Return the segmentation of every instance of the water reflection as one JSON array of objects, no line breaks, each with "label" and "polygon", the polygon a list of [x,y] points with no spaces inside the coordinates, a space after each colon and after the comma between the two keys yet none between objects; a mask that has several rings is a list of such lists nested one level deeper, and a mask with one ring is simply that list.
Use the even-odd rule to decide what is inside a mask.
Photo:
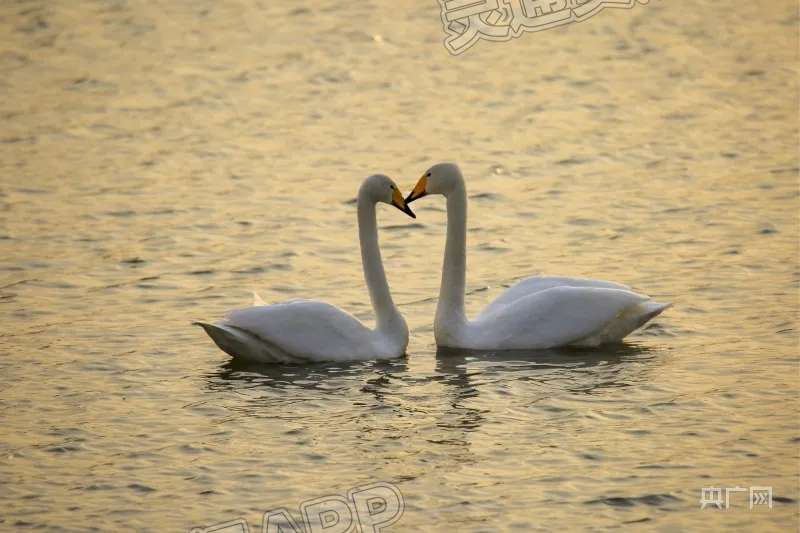
[{"label": "water reflection", "polygon": [[330,394],[334,395],[356,389],[373,397],[376,403],[382,403],[394,395],[403,394],[402,386],[435,382],[443,385],[450,391],[448,402],[451,407],[458,409],[463,400],[478,397],[481,386],[497,382],[527,381],[540,386],[558,385],[561,391],[568,393],[592,394],[605,389],[626,387],[645,380],[648,373],[659,358],[659,350],[650,347],[634,344],[620,344],[597,349],[564,348],[547,350],[483,351],[439,347],[436,352],[434,374],[425,376],[408,374],[408,360],[327,363],[304,366],[268,365],[230,359],[205,376],[208,389],[214,391],[228,391],[259,390],[267,394],[291,390]]},{"label": "water reflection", "polygon": [[657,350],[633,344],[623,344],[599,350],[573,349],[487,352],[438,348],[431,372],[409,371],[408,361],[331,363],[307,366],[259,365],[230,359],[205,376],[207,387],[234,417],[241,420],[255,418],[272,419],[288,439],[297,439],[316,458],[339,456],[343,438],[349,442],[348,453],[373,465],[387,465],[381,475],[387,479],[411,480],[432,469],[458,476],[480,456],[487,440],[505,425],[523,418],[545,427],[581,415],[589,397],[645,381],[664,355]]},{"label": "water reflection", "polygon": [[436,355],[436,369],[444,383],[463,390],[467,397],[473,393],[474,387],[470,382],[470,378],[479,375],[501,377],[505,380],[513,379],[537,381],[543,383],[556,379],[568,379],[566,391],[592,393],[596,388],[627,387],[633,380],[640,381],[646,366],[658,358],[658,351],[650,347],[629,343],[622,343],[594,349],[574,348],[563,348],[544,350],[481,351],[438,347]]},{"label": "water reflection", "polygon": [[[283,389],[296,388],[309,390],[330,392],[339,389],[345,389],[353,380],[366,382],[362,389],[366,392],[373,392],[378,397],[383,394],[381,387],[390,381],[388,376],[405,373],[407,369],[407,360],[350,362],[338,363],[334,362],[300,366],[290,365],[271,365],[255,363],[232,358],[221,365],[212,372],[207,374],[206,378],[209,389],[218,391],[257,387],[268,389]],[[347,381],[339,381],[342,377]]]},{"label": "water reflection", "polygon": [[[429,379],[460,389],[459,397],[471,397],[478,393],[471,381],[472,377],[493,375],[504,379],[537,380],[542,382],[571,376],[576,384],[586,375],[604,378],[568,391],[591,393],[594,387],[627,386],[633,378],[632,368],[639,374],[644,370],[643,363],[653,362],[658,356],[658,350],[647,346],[625,343],[594,349],[568,348],[532,350],[484,351],[442,347],[436,348],[435,375]],[[418,380],[408,375],[407,358],[389,361],[335,362],[301,366],[287,365],[267,365],[231,358],[205,376],[209,389],[218,391],[257,387],[268,389],[282,389],[295,388],[330,392],[339,388],[345,389],[354,381],[362,382],[361,390],[372,394],[377,398],[384,398],[393,380]],[[602,366],[603,371],[586,374],[582,371]]]},{"label": "water reflection", "polygon": [[[529,406],[538,401],[556,396],[567,397],[571,395],[593,394],[605,389],[626,387],[635,381],[642,381],[658,355],[651,349],[631,344],[619,344],[598,350],[570,349],[503,351],[481,351],[438,347],[436,354],[436,379],[446,387],[443,396],[448,406],[443,412],[438,427],[454,432],[449,442],[458,442],[469,448],[469,433],[478,430],[488,417],[495,418],[504,404]],[[480,398],[483,393],[488,398]]]}]

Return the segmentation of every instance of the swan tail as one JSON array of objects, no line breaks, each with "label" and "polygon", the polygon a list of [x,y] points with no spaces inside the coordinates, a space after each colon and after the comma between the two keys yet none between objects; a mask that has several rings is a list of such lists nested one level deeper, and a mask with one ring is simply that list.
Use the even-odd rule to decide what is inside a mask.
[{"label": "swan tail", "polygon": [[648,300],[630,307],[618,315],[616,319],[602,328],[600,331],[582,339],[573,344],[577,346],[598,346],[602,344],[618,342],[634,331],[638,329],[651,320],[673,305],[672,303],[660,303],[652,300]]},{"label": "swan tail", "polygon": [[300,361],[279,348],[255,335],[235,326],[221,323],[213,324],[198,321],[191,324],[201,326],[219,348],[233,357],[261,363],[295,363]]},{"label": "swan tail", "polygon": [[666,303],[660,303],[651,300],[639,305],[641,312],[638,316],[639,324],[633,329],[637,329],[650,320],[661,314],[661,313],[674,305],[670,302]]}]

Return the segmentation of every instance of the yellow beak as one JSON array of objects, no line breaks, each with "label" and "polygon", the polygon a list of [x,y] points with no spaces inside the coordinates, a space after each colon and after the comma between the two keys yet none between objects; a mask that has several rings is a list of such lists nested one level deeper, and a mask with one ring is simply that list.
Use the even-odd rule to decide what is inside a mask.
[{"label": "yellow beak", "polygon": [[423,175],[418,181],[416,185],[411,192],[405,199],[405,203],[410,203],[426,195],[427,195],[427,175]]},{"label": "yellow beak", "polygon": [[411,217],[416,219],[416,216],[407,204],[399,190],[400,189],[395,188],[393,192],[392,201],[392,205],[393,205]]}]

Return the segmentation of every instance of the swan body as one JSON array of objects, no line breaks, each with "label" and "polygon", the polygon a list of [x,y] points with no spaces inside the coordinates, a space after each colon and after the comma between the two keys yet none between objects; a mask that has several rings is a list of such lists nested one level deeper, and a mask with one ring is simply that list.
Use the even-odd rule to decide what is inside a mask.
[{"label": "swan body", "polygon": [[402,356],[407,344],[407,337],[377,334],[350,314],[331,304],[312,300],[294,300],[289,302],[238,309],[229,313],[224,320],[216,324],[199,323],[220,348],[233,356],[261,362],[296,363],[319,361],[332,361],[386,359]]},{"label": "swan body", "polygon": [[627,286],[607,281],[564,277],[530,277],[517,282],[492,302],[473,320],[467,319],[464,308],[464,291],[465,287],[467,198],[463,177],[457,165],[445,163],[436,165],[423,175],[406,200],[407,204],[428,194],[443,194],[447,201],[447,235],[441,285],[434,326],[437,346],[485,350],[522,349],[541,349],[565,346],[594,346],[619,341],[670,306],[656,302],[648,297],[634,292]]},{"label": "swan body", "polygon": [[375,175],[366,179],[360,189],[357,200],[359,232],[363,269],[372,304],[376,314],[376,329],[370,329],[350,314],[331,304],[310,300],[296,300],[268,306],[255,294],[255,306],[231,311],[224,319],[214,324],[197,322],[222,350],[235,357],[258,362],[298,364],[327,361],[351,361],[398,358],[404,355],[408,342],[408,328],[404,319],[393,302],[381,260],[377,234],[376,207],[377,202],[388,203],[414,217],[395,184],[387,176]]}]

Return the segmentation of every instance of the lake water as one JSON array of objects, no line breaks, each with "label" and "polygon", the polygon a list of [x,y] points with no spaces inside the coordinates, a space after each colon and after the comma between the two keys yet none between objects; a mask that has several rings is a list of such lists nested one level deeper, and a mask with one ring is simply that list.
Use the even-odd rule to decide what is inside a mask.
[{"label": "lake water", "polygon": [[[795,2],[723,4],[680,0],[605,11],[587,21],[501,43],[482,42],[458,57],[446,53],[437,2],[316,0],[288,3],[241,0],[155,2],[4,1],[0,7],[0,455],[0,530],[185,531],[243,517],[258,532],[263,512],[303,502],[377,481],[395,484],[404,496],[405,513],[389,531],[475,531],[616,528],[631,524],[664,531],[695,529],[788,530],[798,527],[800,424],[798,340],[798,22]],[[212,320],[251,301],[251,289],[270,302],[300,297],[323,298],[370,322],[372,314],[361,273],[353,198],[363,177],[386,172],[407,192],[429,164],[456,160],[465,172],[470,199],[467,306],[471,314],[519,277],[540,273],[613,279],[676,305],[621,346],[594,350],[495,354],[436,352],[432,329],[444,238],[444,202],[435,197],[415,203],[416,221],[385,205],[378,212],[384,258],[393,293],[412,330],[407,360],[281,368],[234,365],[191,320]],[[734,488],[728,510],[699,509],[703,487]],[[773,506],[748,507],[748,489],[772,486]]]}]

